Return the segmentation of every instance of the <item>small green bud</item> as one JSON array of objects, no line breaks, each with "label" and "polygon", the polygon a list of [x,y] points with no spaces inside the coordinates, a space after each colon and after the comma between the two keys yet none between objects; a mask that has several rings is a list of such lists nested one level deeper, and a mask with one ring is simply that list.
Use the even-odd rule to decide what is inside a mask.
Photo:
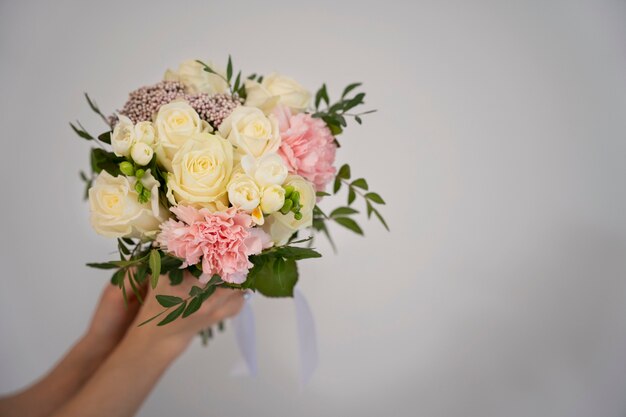
[{"label": "small green bud", "polygon": [[293,200],[294,204],[298,204],[300,199],[300,193],[298,191],[294,191],[291,196],[291,200]]},{"label": "small green bud", "polygon": [[135,175],[135,171],[134,167],[132,163],[128,161],[124,161],[119,164],[119,168],[122,173],[127,176],[133,176]]},{"label": "small green bud", "polygon": [[301,212],[298,212],[294,214],[294,218],[297,220],[301,220],[303,216]]},{"label": "small green bud", "polygon": [[141,191],[141,195],[145,197],[146,201],[150,199],[151,195],[151,191],[144,187],[142,193]]},{"label": "small green bud", "polygon": [[134,188],[136,192],[140,195],[141,195],[144,189],[144,187],[142,183],[138,181],[137,181]]},{"label": "small green bud", "polygon": [[284,188],[285,190],[285,199],[289,199],[294,191],[294,187],[289,185]]},{"label": "small green bud", "polygon": [[284,215],[286,215],[291,209],[293,204],[292,200],[286,199],[283,206],[280,210],[280,212]]},{"label": "small green bud", "polygon": [[301,207],[299,203],[294,203],[291,209],[291,211],[294,213],[296,213],[300,211]]},{"label": "small green bud", "polygon": [[135,173],[135,177],[138,179],[140,179],[144,176],[145,172],[145,170],[143,169],[137,169]]}]

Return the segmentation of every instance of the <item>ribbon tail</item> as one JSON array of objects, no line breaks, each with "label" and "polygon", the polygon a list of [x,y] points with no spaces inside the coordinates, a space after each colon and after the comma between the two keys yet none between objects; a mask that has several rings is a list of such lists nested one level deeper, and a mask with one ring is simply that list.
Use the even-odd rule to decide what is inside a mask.
[{"label": "ribbon tail", "polygon": [[308,383],[316,370],[318,363],[318,359],[317,340],[314,319],[308,303],[305,297],[298,289],[294,289],[294,300],[296,311],[297,330],[299,346],[300,367],[300,371],[301,388],[305,387]]},{"label": "ribbon tail", "polygon": [[253,311],[250,305],[250,300],[246,300],[241,311],[237,316],[233,318],[233,322],[236,339],[238,347],[245,362],[235,366],[232,373],[238,375],[247,374],[251,376],[256,376],[258,371],[256,339],[255,319]]}]

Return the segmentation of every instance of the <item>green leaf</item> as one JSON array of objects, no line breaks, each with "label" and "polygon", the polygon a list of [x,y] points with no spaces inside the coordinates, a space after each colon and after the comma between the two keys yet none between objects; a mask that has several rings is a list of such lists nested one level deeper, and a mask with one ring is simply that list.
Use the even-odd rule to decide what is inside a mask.
[{"label": "green leaf", "polygon": [[348,199],[348,205],[350,205],[355,201],[356,197],[356,193],[353,187],[351,187],[349,188]]},{"label": "green leaf", "polygon": [[103,169],[113,176],[117,176],[120,175],[119,163],[125,160],[124,158],[116,156],[113,152],[109,152],[103,149],[99,148],[92,148],[90,156],[91,160],[92,171],[99,174]]},{"label": "green leaf", "polygon": [[161,271],[161,257],[159,251],[156,249],[152,249],[150,253],[149,262],[150,269],[151,273],[151,285],[153,289],[156,288],[160,275]]},{"label": "green leaf", "polygon": [[373,210],[374,213],[379,220],[383,225],[388,232],[390,230],[386,222],[382,216],[377,210]]},{"label": "green leaf", "polygon": [[372,192],[368,192],[370,193],[365,194],[365,198],[372,201],[373,202],[379,204],[386,204],[385,202],[379,194]]},{"label": "green leaf", "polygon": [[122,268],[121,268],[114,273],[111,279],[111,283],[120,287],[120,288],[124,286],[123,285],[126,273],[126,269]]},{"label": "green leaf", "polygon": [[281,247],[277,247],[275,251],[276,255],[289,259],[298,260],[313,258],[320,258],[322,255],[314,249],[306,247],[286,246]]},{"label": "green leaf", "polygon": [[317,191],[316,194],[317,197],[321,197],[330,196],[331,194],[327,192],[323,191]]},{"label": "green leaf", "polygon": [[344,89],[344,90],[341,96],[342,101],[352,90],[362,85],[362,83],[358,82],[350,84]]},{"label": "green leaf", "polygon": [[111,133],[113,133],[109,131],[104,133],[103,133],[98,136],[98,140],[106,144],[111,144]]},{"label": "green leaf", "polygon": [[330,218],[345,216],[355,214],[359,213],[358,212],[358,211],[350,207],[339,207],[332,211],[329,216]]},{"label": "green leaf", "polygon": [[168,275],[170,280],[170,285],[175,286],[181,284],[183,280],[183,270],[181,269],[174,269],[170,271]]},{"label": "green leaf", "polygon": [[368,220],[371,216],[371,215],[374,210],[374,209],[371,203],[367,199],[366,203],[367,213]]},{"label": "green leaf", "polygon": [[184,311],[187,305],[186,301],[183,302],[183,303],[179,305],[176,309],[168,314],[162,321],[157,324],[158,326],[162,326],[171,322],[178,318]]},{"label": "green leaf", "polygon": [[117,240],[118,242],[118,249],[120,253],[127,256],[131,254],[130,250],[125,246],[122,240],[118,238]]},{"label": "green leaf", "polygon": [[201,287],[197,286],[193,286],[189,292],[189,296],[195,297],[203,293],[205,289]]},{"label": "green leaf", "polygon": [[182,298],[174,296],[166,295],[156,295],[156,299],[161,306],[168,308],[183,303],[184,301]]},{"label": "green leaf", "polygon": [[205,63],[199,60],[197,60],[195,61],[203,66],[203,70],[210,73],[218,75],[216,72]]},{"label": "green leaf", "polygon": [[321,88],[317,91],[315,98],[315,105],[316,109],[319,108],[320,103],[323,101],[328,105],[329,103],[329,99],[327,91],[327,87],[324,83]]},{"label": "green leaf", "polygon": [[366,190],[368,190],[368,186],[367,182],[364,178],[360,178],[355,180],[351,183],[352,186],[360,188]]},{"label": "green leaf", "polygon": [[194,313],[200,308],[204,300],[200,297],[194,297],[188,304],[182,315],[183,319]]},{"label": "green leaf", "polygon": [[276,276],[274,272],[274,258],[270,258],[268,261],[257,264],[249,271],[249,279],[253,280],[254,284],[251,288],[257,290],[262,294],[268,297],[293,297],[293,289],[297,282],[298,278],[297,266],[295,260],[291,259],[283,260],[282,266],[278,266],[280,275]]},{"label": "green leaf", "polygon": [[111,262],[105,262],[103,263],[88,263],[85,265],[92,268],[101,269],[115,269],[120,267],[116,264]]},{"label": "green leaf", "polygon": [[81,126],[79,122],[76,123],[80,126],[80,128],[76,127],[73,123],[69,123],[71,127],[78,136],[84,139],[88,140],[92,140],[95,138],[90,134]]},{"label": "green leaf", "polygon": [[333,188],[333,193],[336,194],[340,189],[342,184],[341,179],[339,176],[336,176],[334,181]]},{"label": "green leaf", "polygon": [[346,217],[338,217],[333,219],[333,220],[339,224],[360,235],[363,235],[363,232],[361,228],[357,223],[357,222],[350,218]]},{"label": "green leaf", "polygon": [[353,98],[344,103],[343,108],[343,112],[346,112],[359,105],[364,103],[363,100],[365,96],[365,93],[359,93]]},{"label": "green leaf", "polygon": [[147,274],[148,267],[147,263],[143,262],[137,268],[135,274],[135,280],[140,284],[141,284],[145,281]]},{"label": "green leaf", "polygon": [[129,274],[130,276],[129,280],[131,287],[132,290],[135,296],[140,303],[143,304],[143,299],[137,286],[135,282],[135,278],[133,273],[132,270],[129,270]]},{"label": "green leaf", "polygon": [[239,71],[235,80],[235,82],[233,86],[233,90],[234,92],[238,92],[240,87],[241,77],[241,71]]},{"label": "green leaf", "polygon": [[229,56],[227,66],[227,74],[226,72],[227,78],[227,82],[228,80],[229,84],[232,77],[233,70],[232,59],[230,55]]},{"label": "green leaf", "polygon": [[89,97],[87,93],[83,93],[87,101],[89,106],[93,112],[99,115],[105,123],[106,124],[110,126],[109,121],[106,116],[102,114],[102,113],[95,102]]},{"label": "green leaf", "polygon": [[349,180],[351,176],[351,172],[350,167],[348,164],[343,164],[345,165],[342,165],[337,174],[337,178],[338,177],[342,179]]},{"label": "green leaf", "polygon": [[359,115],[355,115],[354,118],[356,122],[360,125],[362,124],[362,120],[360,116]]}]

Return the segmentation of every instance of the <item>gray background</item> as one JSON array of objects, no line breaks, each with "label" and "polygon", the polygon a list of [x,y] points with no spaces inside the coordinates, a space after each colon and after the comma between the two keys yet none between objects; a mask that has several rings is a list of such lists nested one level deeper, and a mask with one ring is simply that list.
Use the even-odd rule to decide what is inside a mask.
[{"label": "gray background", "polygon": [[310,385],[301,394],[297,387],[297,351],[293,304],[289,301],[254,300],[258,321],[260,375],[255,381],[228,376],[238,357],[231,330],[205,350],[196,342],[170,369],[141,411],[140,416],[289,416],[350,415],[373,416],[623,416],[626,412],[626,273],[625,246],[626,4],[622,1],[499,1],[407,2],[267,1],[261,2],[173,1],[31,2],[0,2],[1,245],[0,316],[0,393],[23,387],[48,369],[83,331],[107,274],[84,267],[84,262],[107,259],[115,244],[92,233],[77,171],[86,168],[88,145],[71,134],[67,122],[78,118],[94,131],[102,127],[83,102],[82,91],[88,91],[105,110],[119,109],[131,89],[158,81],[165,69],[187,58],[210,58],[223,63],[231,52],[237,66],[251,72],[282,71],[314,89],[327,80],[332,94],[352,80],[365,82],[368,106],[381,110],[348,130],[338,157],[384,195],[391,234],[374,222],[366,225],[367,239],[334,229],[340,252],[335,256],[324,241],[317,245],[326,255],[322,262],[303,261],[300,287],[308,297],[317,321],[321,364]]}]

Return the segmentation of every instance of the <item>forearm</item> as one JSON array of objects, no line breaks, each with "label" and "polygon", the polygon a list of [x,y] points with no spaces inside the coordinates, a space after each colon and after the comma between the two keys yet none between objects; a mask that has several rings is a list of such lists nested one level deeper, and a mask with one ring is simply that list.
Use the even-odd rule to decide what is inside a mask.
[{"label": "forearm", "polygon": [[70,401],[52,416],[57,417],[129,417],[134,415],[167,368],[184,349],[186,345],[166,345],[162,342],[157,345],[152,345],[139,337],[126,337],[102,365],[79,393]]},{"label": "forearm", "polygon": [[99,344],[87,335],[78,341],[64,358],[42,379],[30,387],[15,395],[0,399],[0,416],[5,417],[19,416],[24,417],[31,417],[48,416],[60,407],[76,394],[85,383],[94,373],[99,365],[110,351],[110,349]]}]

